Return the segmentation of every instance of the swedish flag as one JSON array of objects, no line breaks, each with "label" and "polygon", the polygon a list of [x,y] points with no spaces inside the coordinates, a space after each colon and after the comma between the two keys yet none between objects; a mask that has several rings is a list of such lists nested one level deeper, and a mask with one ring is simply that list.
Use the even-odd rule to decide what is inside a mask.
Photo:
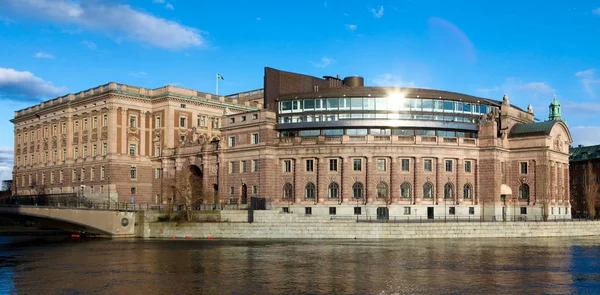
[{"label": "swedish flag", "polygon": [[223,76],[217,73],[217,79],[224,80]]}]

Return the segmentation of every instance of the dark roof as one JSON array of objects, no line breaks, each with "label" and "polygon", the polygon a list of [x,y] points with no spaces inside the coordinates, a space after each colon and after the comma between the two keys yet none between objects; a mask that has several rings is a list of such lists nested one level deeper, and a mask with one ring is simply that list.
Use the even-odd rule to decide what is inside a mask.
[{"label": "dark roof", "polygon": [[554,125],[560,121],[551,120],[549,121],[542,122],[523,124],[518,124],[514,125],[508,137],[519,137],[532,136],[549,135]]},{"label": "dark roof", "polygon": [[595,159],[600,159],[600,145],[596,145],[594,146],[581,146],[573,148],[570,149],[571,157],[570,156],[570,161],[585,161]]}]

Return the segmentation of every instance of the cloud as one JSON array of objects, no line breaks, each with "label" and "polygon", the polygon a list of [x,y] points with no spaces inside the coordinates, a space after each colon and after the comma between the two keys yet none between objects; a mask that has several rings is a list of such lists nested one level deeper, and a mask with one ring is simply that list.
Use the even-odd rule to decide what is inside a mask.
[{"label": "cloud", "polygon": [[597,15],[600,15],[600,7],[595,9],[591,12]]},{"label": "cloud", "polygon": [[36,58],[55,59],[54,58],[56,57],[52,55],[44,52],[41,52],[41,51],[37,53],[33,56]]},{"label": "cloud", "polygon": [[416,84],[412,81],[405,81],[399,76],[389,73],[385,73],[375,77],[372,81],[376,86],[383,86],[406,87],[412,87],[410,88],[416,87]]},{"label": "cloud", "polygon": [[174,6],[170,3],[167,3],[165,6],[165,8],[170,10],[174,10]]},{"label": "cloud", "polygon": [[600,134],[600,126],[577,126],[569,128],[573,139],[573,146],[583,145],[587,146],[600,144],[600,137],[590,135],[596,134]]},{"label": "cloud", "polygon": [[521,86],[522,89],[539,93],[550,93],[557,92],[547,84],[544,82],[531,82]]},{"label": "cloud", "polygon": [[371,8],[370,10],[373,15],[377,18],[381,18],[384,14],[384,8],[381,4],[379,7],[378,5],[378,9],[374,8]]},{"label": "cloud", "polygon": [[27,71],[17,71],[11,68],[0,68],[0,100],[5,100],[38,101],[44,98],[55,97],[65,93],[67,89],[63,87],[56,87],[50,82],[44,80]]},{"label": "cloud", "polygon": [[14,155],[13,148],[9,147],[0,147],[0,181],[4,180],[8,180],[12,179],[12,172],[14,165]]},{"label": "cloud", "polygon": [[161,48],[174,49],[186,48],[199,46],[205,43],[200,31],[194,28],[185,26],[173,21],[158,17],[143,11],[139,11],[128,5],[116,4],[114,2],[90,1],[73,2],[69,0],[4,0],[14,11],[32,17],[58,23],[73,24],[95,31],[103,32],[116,39],[128,39],[135,40]]},{"label": "cloud", "polygon": [[94,42],[88,41],[82,41],[81,43],[85,45],[87,47],[92,50],[94,50],[98,47],[97,46]]},{"label": "cloud", "polygon": [[327,67],[333,63],[337,62],[333,59],[325,57],[323,57],[320,62],[317,63],[311,62],[315,67],[323,68]]},{"label": "cloud", "polygon": [[578,77],[584,88],[586,92],[590,97],[595,98],[594,85],[599,84],[600,84],[600,78],[596,78],[595,75],[595,68],[591,68],[586,70],[575,73],[575,76]]},{"label": "cloud", "polygon": [[357,29],[357,25],[351,24],[347,24],[345,25],[347,29],[351,31],[355,31]]}]

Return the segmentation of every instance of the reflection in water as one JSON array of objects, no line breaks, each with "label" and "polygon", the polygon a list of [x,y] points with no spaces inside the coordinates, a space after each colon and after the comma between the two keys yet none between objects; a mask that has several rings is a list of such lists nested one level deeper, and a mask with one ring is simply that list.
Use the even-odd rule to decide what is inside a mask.
[{"label": "reflection in water", "polygon": [[488,294],[548,294],[589,293],[600,288],[600,241],[596,238],[574,239],[503,239],[469,240],[341,241],[329,240],[305,241],[266,241],[200,240],[193,241],[147,240],[78,240],[14,242],[0,246],[0,293],[7,293],[14,288],[16,293],[25,294],[72,293],[97,294],[370,294],[463,294],[467,293]]}]

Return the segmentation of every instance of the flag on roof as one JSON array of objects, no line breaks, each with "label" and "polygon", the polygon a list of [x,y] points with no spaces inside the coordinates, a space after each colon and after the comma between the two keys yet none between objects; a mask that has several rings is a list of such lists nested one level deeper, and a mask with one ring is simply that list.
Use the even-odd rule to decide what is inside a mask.
[{"label": "flag on roof", "polygon": [[217,79],[224,80],[223,76],[217,73]]}]

